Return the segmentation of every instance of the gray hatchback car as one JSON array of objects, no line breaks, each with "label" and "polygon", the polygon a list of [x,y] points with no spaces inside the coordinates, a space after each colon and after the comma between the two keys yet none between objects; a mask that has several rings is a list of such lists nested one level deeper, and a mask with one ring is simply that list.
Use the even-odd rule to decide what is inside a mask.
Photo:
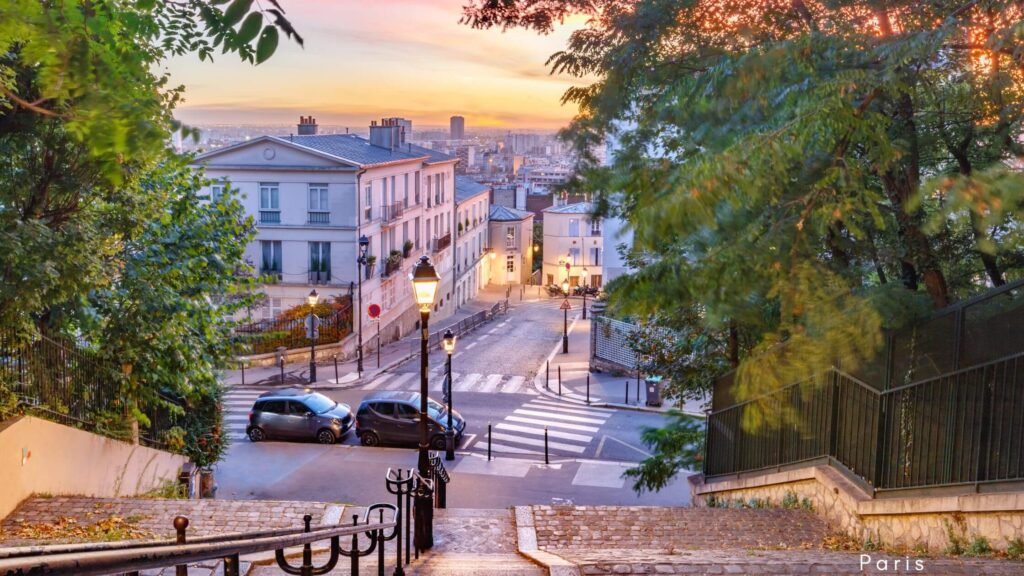
[{"label": "gray hatchback car", "polygon": [[[364,446],[375,446],[382,443],[399,444],[417,444],[419,439],[419,418],[420,394],[415,392],[401,391],[384,391],[371,394],[364,398],[356,414],[356,434]],[[447,409],[439,403],[428,397],[428,430],[430,446],[436,450],[443,450],[445,446],[445,436],[447,421]],[[452,410],[453,427],[456,443],[460,440],[466,427],[466,422],[459,412]]]},{"label": "gray hatchback car", "polygon": [[350,407],[345,404],[338,403],[321,394],[302,389],[289,388],[261,394],[258,398],[249,414],[249,423],[246,429],[249,439],[255,443],[270,438],[293,439],[314,439],[323,444],[332,444],[342,437],[352,427],[353,419]]}]

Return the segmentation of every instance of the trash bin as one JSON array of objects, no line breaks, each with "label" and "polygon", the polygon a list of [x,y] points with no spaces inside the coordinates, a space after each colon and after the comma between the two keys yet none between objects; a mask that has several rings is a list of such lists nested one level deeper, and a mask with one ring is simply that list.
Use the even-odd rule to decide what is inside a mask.
[{"label": "trash bin", "polygon": [[646,406],[662,407],[662,396],[663,376],[649,376],[645,378],[646,390]]}]

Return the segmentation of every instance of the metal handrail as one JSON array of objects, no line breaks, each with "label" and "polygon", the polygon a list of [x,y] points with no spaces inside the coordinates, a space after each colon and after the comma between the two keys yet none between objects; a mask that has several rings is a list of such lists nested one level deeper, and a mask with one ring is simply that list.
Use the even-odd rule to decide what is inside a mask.
[{"label": "metal handrail", "polygon": [[355,526],[330,526],[283,535],[258,537],[246,534],[238,534],[227,540],[183,544],[149,543],[143,546],[85,552],[66,552],[0,559],[0,574],[11,576],[23,574],[46,575],[69,575],[86,576],[135,571],[192,563],[234,556],[282,549],[303,545],[330,538],[355,535],[397,527],[397,521],[369,523]]}]

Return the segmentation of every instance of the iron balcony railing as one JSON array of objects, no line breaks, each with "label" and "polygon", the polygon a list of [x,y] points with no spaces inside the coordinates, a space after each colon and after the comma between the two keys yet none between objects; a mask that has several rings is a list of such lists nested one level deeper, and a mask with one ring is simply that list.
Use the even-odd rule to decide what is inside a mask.
[{"label": "iron balcony railing", "polygon": [[322,211],[308,211],[308,224],[330,224],[330,212]]},{"label": "iron balcony railing", "polygon": [[331,274],[330,270],[323,270],[319,271],[309,271],[308,275],[310,284],[329,284],[331,281]]},{"label": "iron balcony railing", "polygon": [[399,202],[397,203],[383,205],[381,213],[381,222],[384,224],[389,224],[398,221],[402,216],[404,212],[404,207],[403,203]]},{"label": "iron balcony railing", "polygon": [[433,253],[439,252],[447,248],[451,245],[451,241],[452,239],[450,231],[449,233],[442,236],[434,239]]},{"label": "iron balcony railing", "polygon": [[261,224],[279,224],[281,221],[280,215],[280,211],[259,210],[259,220]]}]

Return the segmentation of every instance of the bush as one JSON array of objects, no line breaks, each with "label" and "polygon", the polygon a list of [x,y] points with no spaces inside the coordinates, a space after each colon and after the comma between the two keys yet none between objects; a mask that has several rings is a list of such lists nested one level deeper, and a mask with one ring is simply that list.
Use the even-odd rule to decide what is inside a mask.
[{"label": "bush", "polygon": [[799,506],[799,502],[797,494],[794,491],[790,490],[786,492],[782,501],[782,508],[787,509],[794,509]]},{"label": "bush", "polygon": [[966,552],[971,556],[983,556],[991,554],[992,550],[991,546],[986,537],[978,535],[973,538]]},{"label": "bush", "polygon": [[1024,539],[1019,538],[1015,538],[1010,540],[1006,551],[1008,558],[1016,560],[1024,559]]}]

